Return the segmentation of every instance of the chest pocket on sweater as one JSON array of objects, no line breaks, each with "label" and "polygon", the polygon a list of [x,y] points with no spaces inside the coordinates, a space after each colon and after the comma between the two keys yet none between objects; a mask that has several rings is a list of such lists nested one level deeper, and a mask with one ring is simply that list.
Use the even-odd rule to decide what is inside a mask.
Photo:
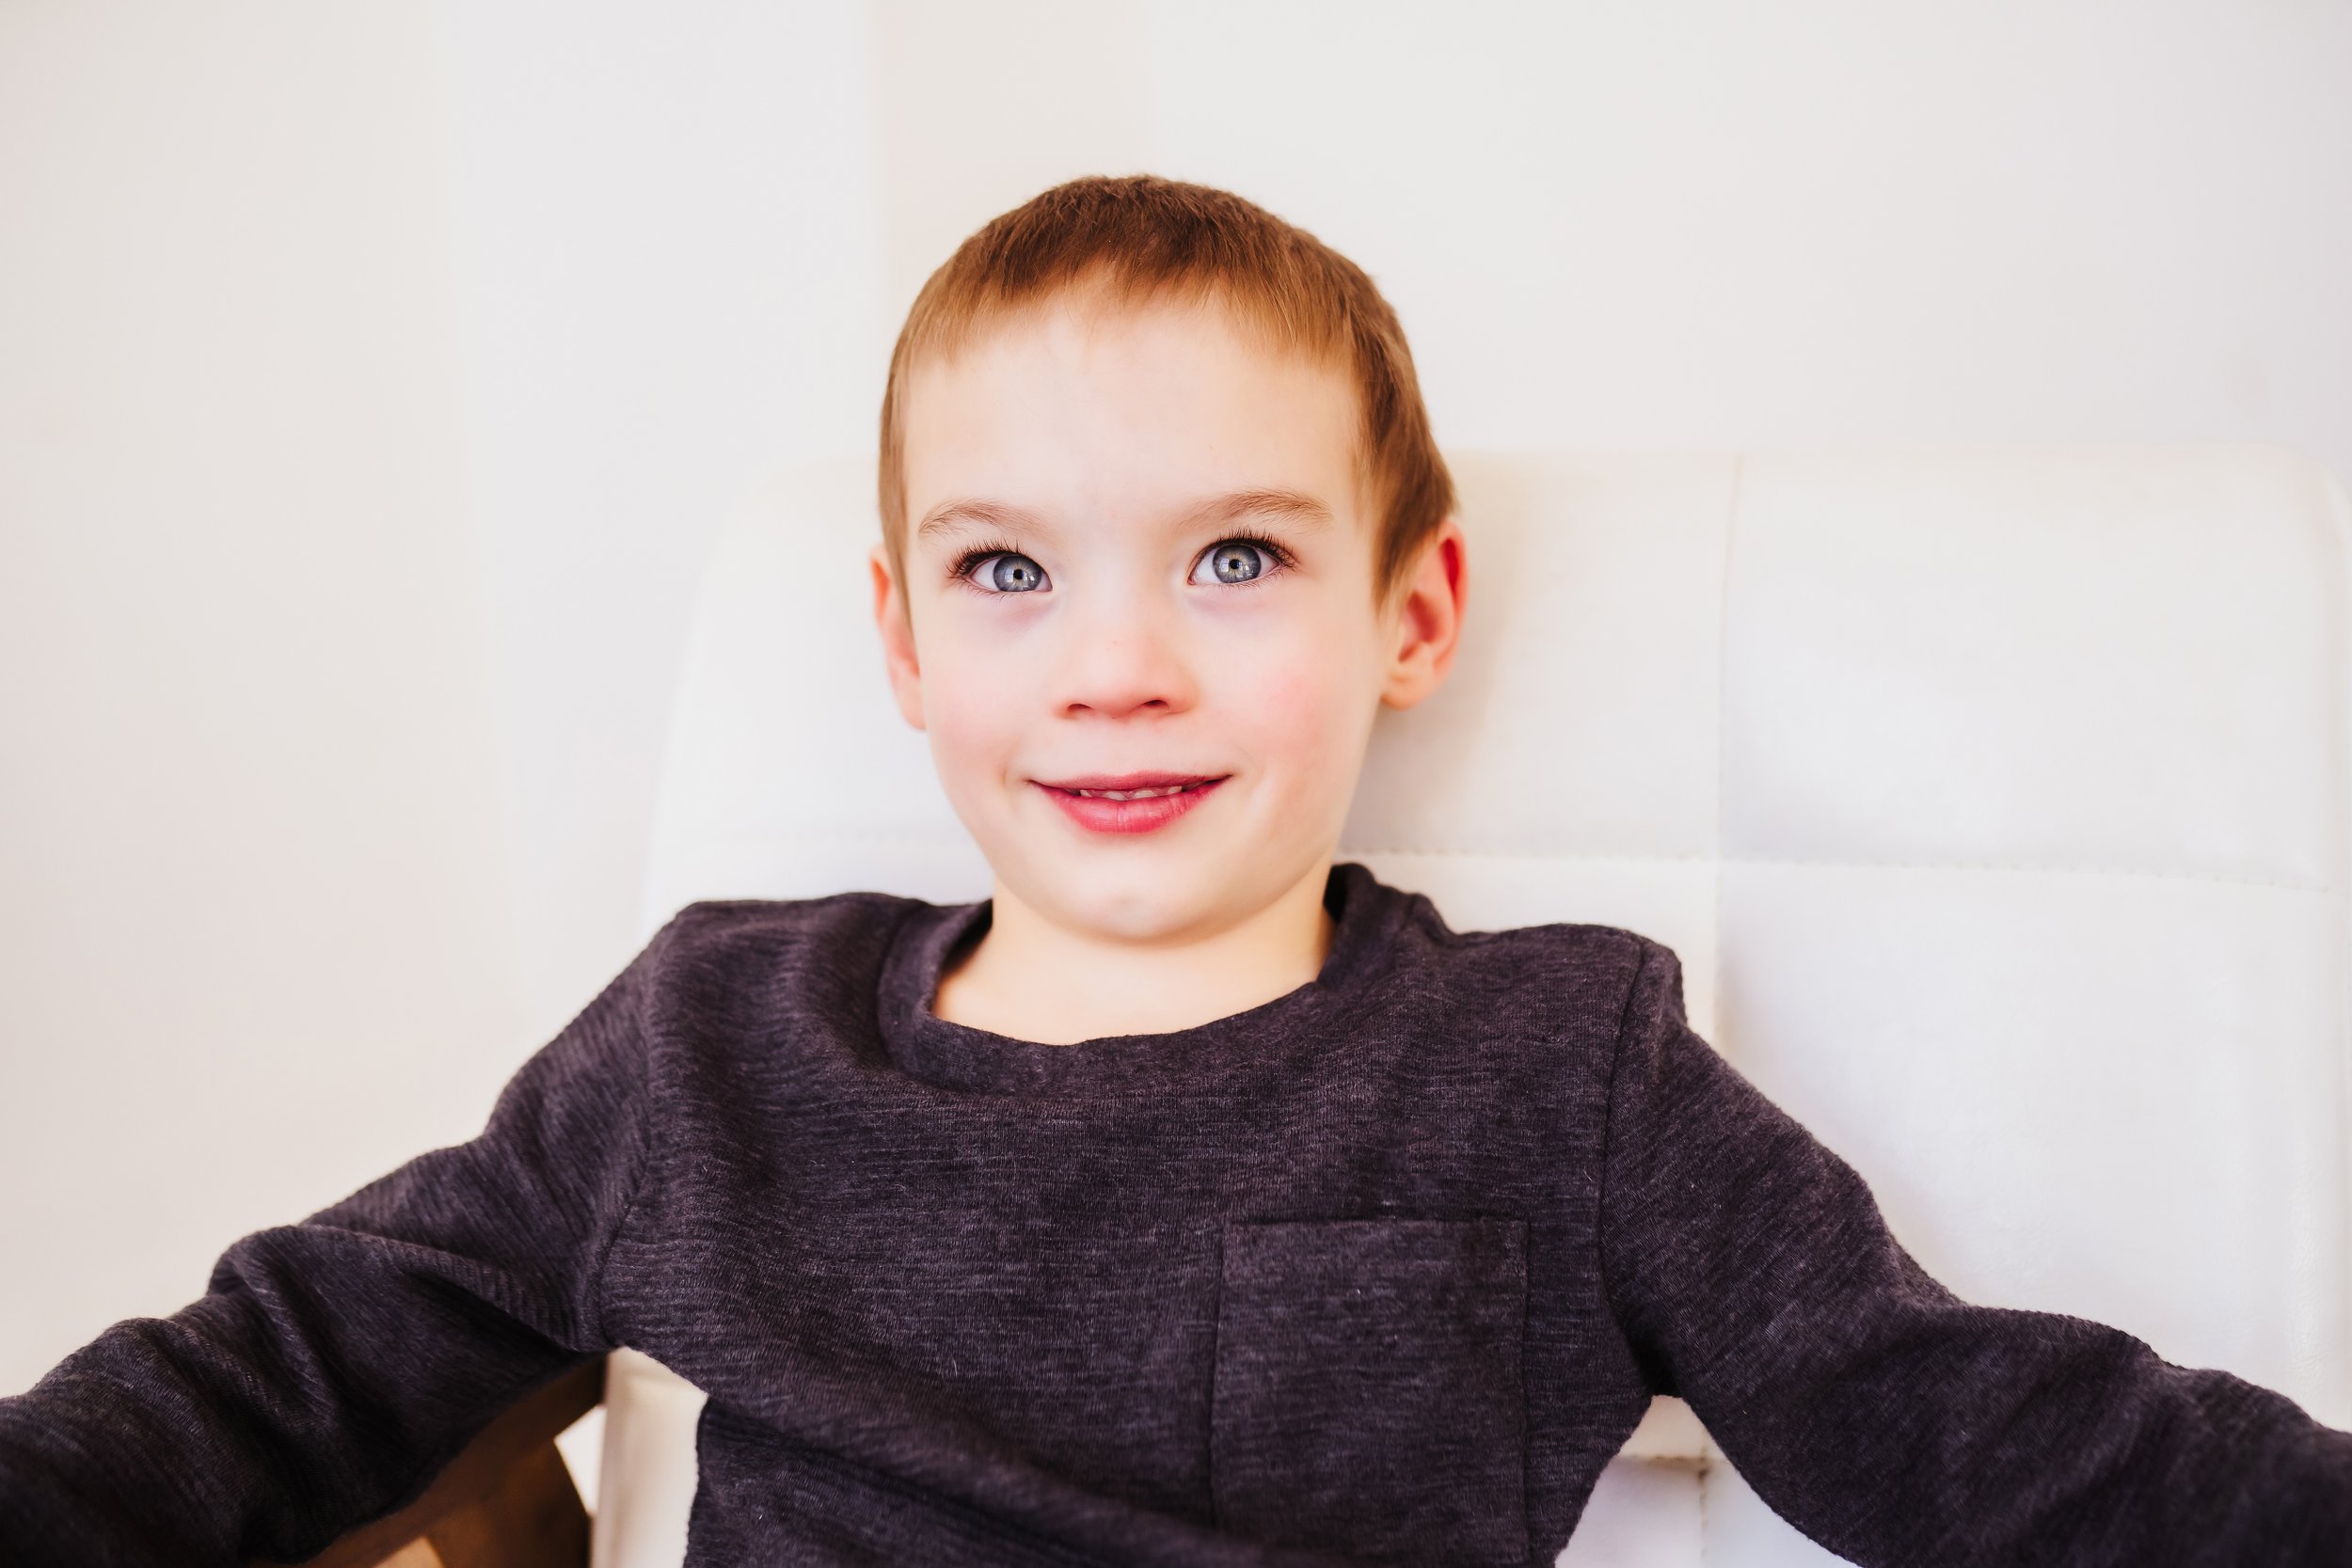
[{"label": "chest pocket on sweater", "polygon": [[1267,1544],[1327,1548],[1375,1560],[1488,1568],[1526,1561],[1526,1410],[1521,1365],[1526,1303],[1525,1221],[1509,1218],[1230,1222],[1223,1227],[1211,1411],[1210,1483],[1218,1528]]}]

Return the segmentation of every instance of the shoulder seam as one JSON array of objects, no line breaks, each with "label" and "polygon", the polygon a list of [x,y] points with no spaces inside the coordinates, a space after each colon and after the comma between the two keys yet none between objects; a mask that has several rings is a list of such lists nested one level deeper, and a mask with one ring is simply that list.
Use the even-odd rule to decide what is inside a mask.
[{"label": "shoulder seam", "polygon": [[632,1088],[638,1101],[638,1114],[631,1118],[634,1134],[628,1191],[618,1216],[599,1245],[590,1275],[590,1299],[595,1307],[598,1342],[610,1348],[616,1344],[606,1318],[606,1277],[609,1257],[627,1229],[645,1186],[645,1177],[650,1164],[652,1104],[651,1041],[645,1019],[657,972],[666,957],[670,938],[693,904],[690,904],[673,914],[649,941],[644,959],[647,970],[629,1011],[634,1038],[632,1053],[638,1075]]},{"label": "shoulder seam", "polygon": [[1623,1335],[1622,1318],[1610,1279],[1606,1237],[1609,1222],[1611,1156],[1613,1150],[1617,1084],[1631,1022],[1633,1005],[1653,958],[1650,941],[1634,932],[1626,931],[1634,947],[1636,961],[1620,1013],[1602,1100],[1602,1131],[1595,1217],[1595,1262],[1604,1307]]}]

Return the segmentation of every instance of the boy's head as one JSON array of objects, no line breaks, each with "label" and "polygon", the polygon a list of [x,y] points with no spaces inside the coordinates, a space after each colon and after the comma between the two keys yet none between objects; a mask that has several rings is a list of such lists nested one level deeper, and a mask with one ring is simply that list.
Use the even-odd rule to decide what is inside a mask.
[{"label": "boy's head", "polygon": [[[999,217],[968,239],[921,290],[897,344],[882,409],[879,493],[883,540],[871,553],[875,608],[894,689],[907,721],[928,732],[945,790],[1008,892],[1057,924],[1135,940],[1180,940],[1230,927],[1322,875],[1336,847],[1378,706],[1411,706],[1438,686],[1451,661],[1464,597],[1466,566],[1450,477],[1434,443],[1396,316],[1362,271],[1302,231],[1227,192],[1140,176],[1072,181]],[[1137,774],[1213,781],[1161,804],[1089,801],[1072,789]]]}]

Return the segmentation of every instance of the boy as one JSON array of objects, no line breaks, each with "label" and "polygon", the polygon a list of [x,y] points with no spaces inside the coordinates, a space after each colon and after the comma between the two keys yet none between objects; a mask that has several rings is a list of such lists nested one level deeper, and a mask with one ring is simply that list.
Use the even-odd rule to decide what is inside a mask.
[{"label": "boy", "polygon": [[1465,933],[1333,853],[1376,709],[1422,700],[1446,674],[1466,602],[1465,546],[1396,320],[1364,274],[1300,231],[1226,193],[1142,177],[1058,186],[981,230],[928,282],[898,341],[883,410],[874,601],[892,689],[996,876],[991,899],[950,907],[873,893],[690,905],[511,1083],[476,1141],[426,1154],[314,1217],[237,1242],[188,1308],[116,1325],[0,1411],[0,1558],[16,1564],[293,1561],[408,1497],[501,1406],[583,1358],[635,1345],[705,1389],[691,1563],[1544,1564],[1566,1544],[1596,1478],[1658,1392],[1683,1396],[1768,1504],[1853,1562],[2309,1565],[2352,1561],[2352,1436],[2223,1371],[2183,1369],[2099,1323],[1959,1301],[1894,1242],[1860,1176],[1760,1095],[1688,1026],[1675,953],[1628,930],[1585,924]]}]

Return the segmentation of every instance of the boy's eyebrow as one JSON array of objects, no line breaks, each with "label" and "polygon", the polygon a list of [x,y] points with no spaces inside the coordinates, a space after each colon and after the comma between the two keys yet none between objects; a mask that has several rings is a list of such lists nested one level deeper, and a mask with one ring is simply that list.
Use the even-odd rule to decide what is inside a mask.
[{"label": "boy's eyebrow", "polygon": [[1232,522],[1247,515],[1268,515],[1285,519],[1295,527],[1312,531],[1328,530],[1334,523],[1333,514],[1324,502],[1306,493],[1281,488],[1255,488],[1229,493],[1213,499],[1194,508],[1184,519],[1189,524]]},{"label": "boy's eyebrow", "polygon": [[[1248,515],[1274,515],[1303,530],[1325,530],[1334,525],[1333,514],[1326,504],[1305,492],[1277,487],[1234,491],[1201,501],[1180,515],[1179,521],[1186,525],[1230,522]],[[1055,531],[1041,515],[1023,508],[978,498],[942,501],[926,515],[915,531],[918,541],[977,529],[1026,527],[1049,535]]]}]

